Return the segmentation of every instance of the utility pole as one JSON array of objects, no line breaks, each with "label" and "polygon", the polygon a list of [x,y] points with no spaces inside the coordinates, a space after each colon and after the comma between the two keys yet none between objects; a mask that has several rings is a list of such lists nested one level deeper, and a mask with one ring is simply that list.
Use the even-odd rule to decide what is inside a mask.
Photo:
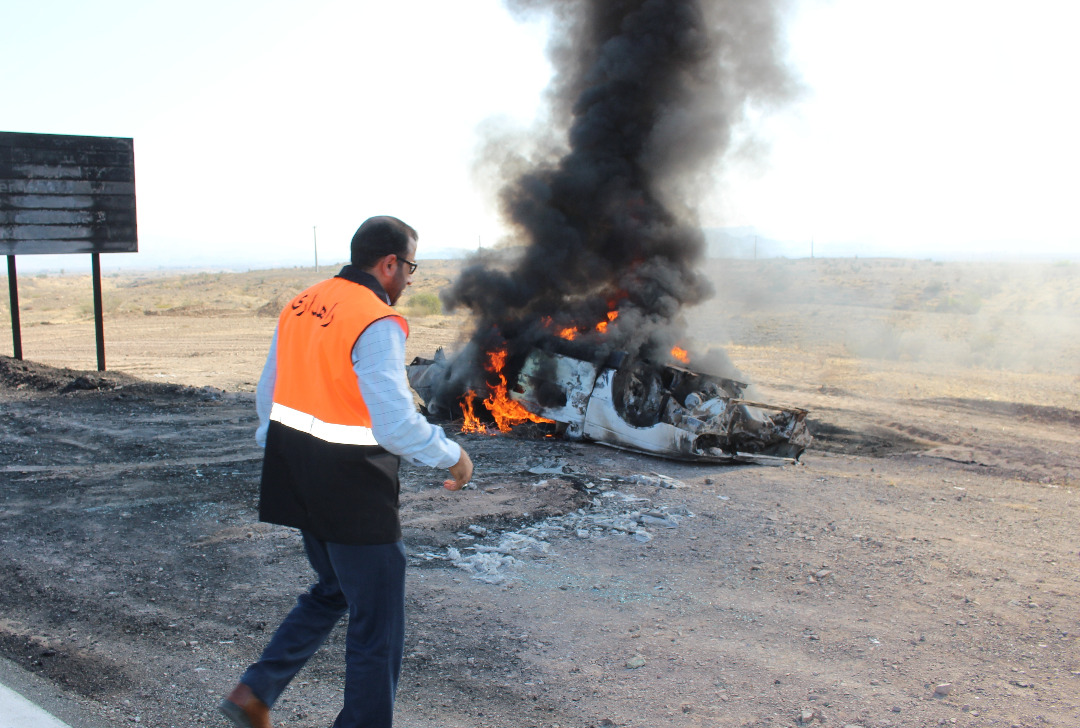
[{"label": "utility pole", "polygon": [[317,244],[317,226],[313,226],[313,232],[314,254],[316,273],[320,272],[319,271],[318,255]]}]

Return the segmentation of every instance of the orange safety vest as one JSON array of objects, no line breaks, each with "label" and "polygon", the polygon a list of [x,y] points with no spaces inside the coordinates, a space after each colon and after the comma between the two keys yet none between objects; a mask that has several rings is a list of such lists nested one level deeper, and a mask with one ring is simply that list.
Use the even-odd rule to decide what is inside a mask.
[{"label": "orange safety vest", "polygon": [[279,315],[277,346],[277,371],[270,419],[328,442],[355,445],[378,445],[371,430],[371,418],[359,388],[352,362],[352,350],[358,338],[372,322],[391,316],[409,336],[408,323],[368,287],[336,276],[312,286],[293,299]]}]

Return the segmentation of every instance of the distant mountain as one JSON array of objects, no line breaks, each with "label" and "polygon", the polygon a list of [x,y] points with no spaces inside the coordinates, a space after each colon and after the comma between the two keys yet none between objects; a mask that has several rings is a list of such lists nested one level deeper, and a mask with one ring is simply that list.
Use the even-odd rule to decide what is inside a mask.
[{"label": "distant mountain", "polygon": [[[747,259],[773,257],[789,255],[793,247],[791,243],[778,240],[762,235],[752,226],[703,228],[707,247],[706,255],[710,258],[732,258]],[[801,254],[808,255],[809,248]]]}]

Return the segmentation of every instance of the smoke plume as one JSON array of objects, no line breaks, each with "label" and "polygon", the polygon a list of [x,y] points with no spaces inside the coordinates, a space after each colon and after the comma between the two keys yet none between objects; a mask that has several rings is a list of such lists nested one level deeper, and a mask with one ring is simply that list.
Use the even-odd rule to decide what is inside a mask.
[{"label": "smoke plume", "polygon": [[684,339],[683,307],[706,301],[714,292],[702,272],[705,243],[696,212],[699,196],[709,191],[716,164],[731,144],[733,130],[750,106],[780,102],[793,88],[778,54],[782,2],[732,0],[506,0],[514,14],[550,13],[552,32],[549,54],[556,72],[548,92],[547,134],[515,149],[498,142],[487,146],[484,167],[498,169],[501,211],[513,233],[513,247],[477,256],[443,295],[447,308],[466,307],[477,322],[469,345],[457,356],[453,368],[459,375],[482,366],[485,353],[506,347],[510,374],[533,347],[553,349],[597,362],[615,351],[654,361],[668,361],[670,348]]}]

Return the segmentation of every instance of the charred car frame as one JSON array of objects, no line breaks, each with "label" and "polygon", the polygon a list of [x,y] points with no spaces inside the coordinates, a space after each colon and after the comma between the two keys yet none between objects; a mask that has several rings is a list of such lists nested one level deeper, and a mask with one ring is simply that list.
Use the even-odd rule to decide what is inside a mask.
[{"label": "charred car frame", "polygon": [[[745,462],[780,464],[795,462],[812,440],[806,425],[807,410],[769,405],[742,399],[747,384],[681,367],[615,356],[600,365],[566,355],[534,349],[526,358],[508,395],[533,414],[554,421],[555,432],[570,440],[588,441],[671,459],[724,463]],[[440,350],[433,359],[416,358],[408,367],[409,382],[433,415],[451,417],[451,408],[435,403],[440,383],[448,378],[450,365]]]}]

